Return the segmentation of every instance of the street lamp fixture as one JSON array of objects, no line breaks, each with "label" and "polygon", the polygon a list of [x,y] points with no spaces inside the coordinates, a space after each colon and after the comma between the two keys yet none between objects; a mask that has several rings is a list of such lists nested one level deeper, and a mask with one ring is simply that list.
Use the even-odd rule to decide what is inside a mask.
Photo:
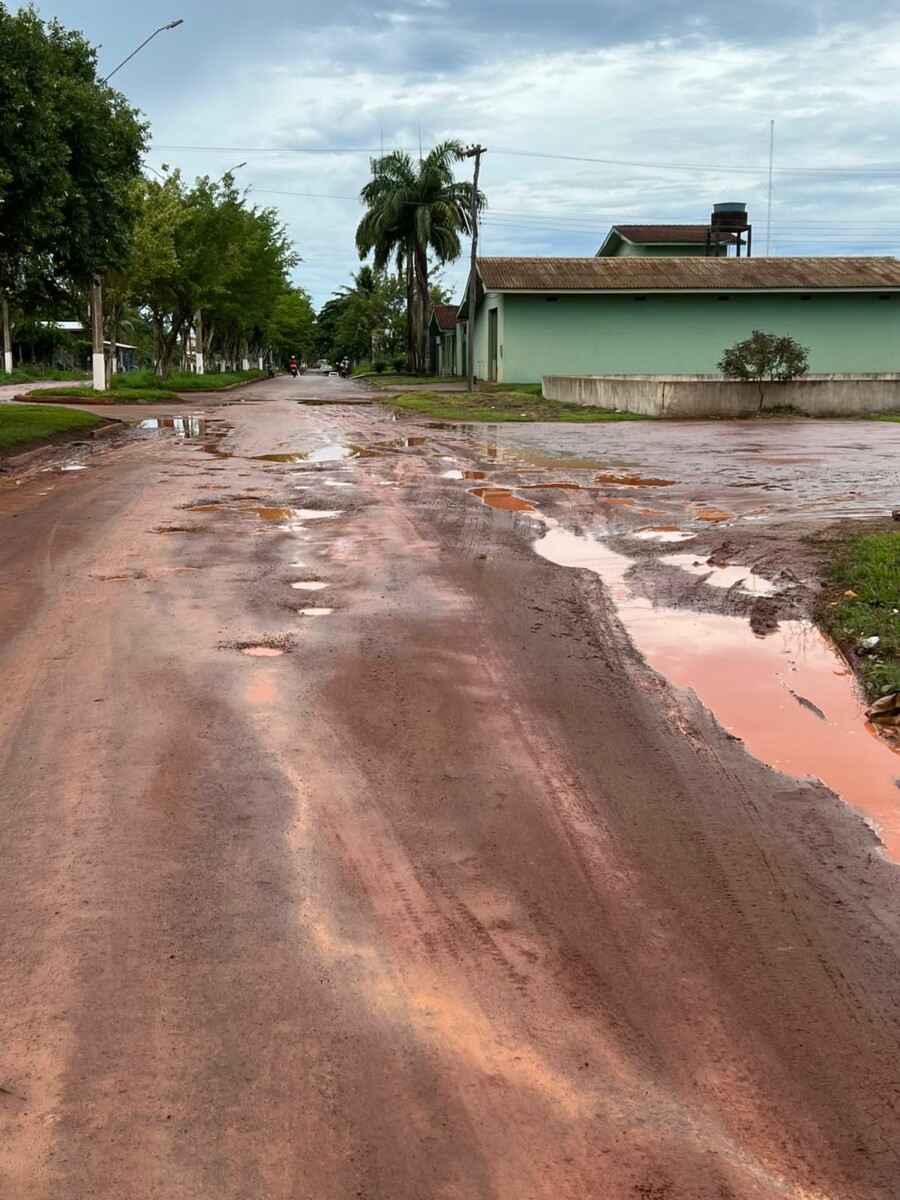
[{"label": "street lamp fixture", "polygon": [[102,82],[106,83],[124,66],[161,32],[171,30],[185,22],[180,18],[158,28],[147,38],[112,71]]}]

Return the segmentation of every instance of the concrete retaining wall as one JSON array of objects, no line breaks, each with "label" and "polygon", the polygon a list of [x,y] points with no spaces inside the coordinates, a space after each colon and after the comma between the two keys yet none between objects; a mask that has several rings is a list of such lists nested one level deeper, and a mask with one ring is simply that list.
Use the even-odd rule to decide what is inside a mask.
[{"label": "concrete retaining wall", "polygon": [[[683,419],[710,417],[747,417],[756,414],[759,404],[759,392],[755,383],[725,381],[719,376],[598,375],[584,376],[557,376],[543,377],[543,395],[549,399],[660,418]],[[857,416],[872,413],[900,413],[900,374],[847,376],[808,376],[800,380],[766,385],[764,407],[789,405],[810,416]]]}]

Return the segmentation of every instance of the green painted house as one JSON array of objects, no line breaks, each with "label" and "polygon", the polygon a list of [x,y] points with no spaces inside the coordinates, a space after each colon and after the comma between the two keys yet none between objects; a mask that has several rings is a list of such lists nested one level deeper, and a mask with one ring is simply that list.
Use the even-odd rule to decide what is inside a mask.
[{"label": "green painted house", "polygon": [[431,345],[431,375],[446,376],[462,373],[457,370],[458,306],[446,304],[435,305],[431,316],[429,329]]},{"label": "green painted house", "polygon": [[[625,255],[582,258],[479,258],[476,271],[475,370],[479,379],[524,383],[539,382],[544,375],[634,374],[669,375],[714,374],[723,350],[757,329],[793,336],[809,350],[810,372],[822,375],[900,372],[900,261],[890,257],[807,257],[771,258]],[[465,328],[469,316],[467,299],[457,314],[456,373],[464,373]]]}]

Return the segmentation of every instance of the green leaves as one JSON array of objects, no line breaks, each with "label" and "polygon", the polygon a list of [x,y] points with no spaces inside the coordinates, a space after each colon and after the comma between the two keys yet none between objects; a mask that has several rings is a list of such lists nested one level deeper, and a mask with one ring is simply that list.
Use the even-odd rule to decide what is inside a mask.
[{"label": "green leaves", "polygon": [[[405,270],[409,322],[414,334],[414,369],[424,369],[427,356],[428,288],[429,254],[441,264],[457,259],[462,252],[461,235],[471,232],[472,184],[455,180],[454,168],[464,157],[462,143],[449,139],[433,148],[425,158],[416,161],[408,154],[397,151],[373,161],[371,178],[359,195],[367,210],[356,230],[357,248],[361,258],[372,252],[376,269],[382,269],[394,258],[400,272]],[[476,201],[479,212],[485,205],[485,198],[480,192]]]},{"label": "green leaves", "polygon": [[31,7],[12,15],[0,4],[0,289],[13,296],[36,291],[53,292],[64,278],[86,283],[95,274],[122,263],[128,256],[132,228],[131,189],[146,142],[146,126],[121,94],[97,79],[95,52],[83,37],[54,22],[43,22]]},{"label": "green leaves", "polygon": [[808,351],[791,337],[756,331],[749,337],[724,352],[722,359],[717,364],[717,369],[728,379],[758,382],[761,411],[763,403],[766,381],[786,382],[808,372]]}]

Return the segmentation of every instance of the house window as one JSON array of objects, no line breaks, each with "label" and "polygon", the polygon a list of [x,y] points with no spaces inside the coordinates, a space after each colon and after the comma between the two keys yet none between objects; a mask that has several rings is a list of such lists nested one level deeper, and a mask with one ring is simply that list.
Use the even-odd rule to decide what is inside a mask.
[{"label": "house window", "polygon": [[891,294],[880,294],[878,298],[879,300],[886,301],[890,300],[892,298]]},{"label": "house window", "polygon": [[559,301],[559,297],[555,296],[546,297],[546,303],[555,303]]},{"label": "house window", "polygon": [[635,302],[644,302],[647,300],[647,296],[643,295],[637,295],[633,297]]},{"label": "house window", "polygon": [[727,295],[720,295],[715,298],[719,301],[730,301],[731,297]]},{"label": "house window", "polygon": [[812,298],[812,296],[808,294],[805,294],[800,296],[800,300],[803,301],[810,301]]}]

